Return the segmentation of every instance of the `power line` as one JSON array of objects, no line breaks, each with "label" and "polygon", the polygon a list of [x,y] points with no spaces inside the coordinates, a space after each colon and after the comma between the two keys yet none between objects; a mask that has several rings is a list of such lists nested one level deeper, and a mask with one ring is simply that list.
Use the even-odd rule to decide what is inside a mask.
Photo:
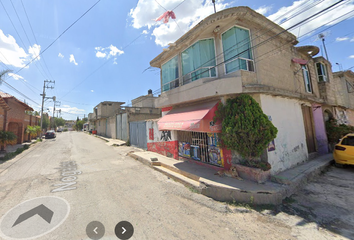
[{"label": "power line", "polygon": [[[21,3],[23,8],[28,22],[33,36],[37,45],[38,45],[38,41],[35,35],[33,30],[32,25],[29,18],[26,10],[22,0],[21,1]],[[48,72],[51,78],[53,79],[53,77],[46,63],[44,56],[42,56],[43,60],[43,61]]]},{"label": "power line", "polygon": [[[253,49],[256,48],[272,39],[277,36],[285,32],[289,29],[291,29],[312,18],[333,7],[339,3],[343,1],[344,0],[342,0],[330,6],[311,16],[297,23],[283,31],[254,46],[239,53],[227,60],[228,61],[236,57],[249,50],[249,49]],[[260,56],[258,56],[258,60],[261,56],[263,56],[269,53],[278,49],[280,48],[278,46],[277,48],[270,51]],[[226,62],[225,60],[220,63],[216,64],[215,67],[216,67]],[[209,71],[209,69],[198,74],[197,75],[197,76]],[[292,42],[287,42],[280,47],[282,47],[286,44],[288,44]],[[190,78],[186,80],[191,80],[192,78],[191,76]],[[175,93],[171,93],[170,95],[177,94]],[[261,61],[263,59],[256,61],[257,62]],[[303,35],[307,35],[309,33],[307,33]],[[183,90],[186,91],[191,89],[186,89],[188,90]],[[177,92],[180,93],[181,91]],[[141,101],[144,100],[143,98]],[[353,69],[354,67],[354,66],[352,67]],[[346,19],[342,20],[343,21]]]},{"label": "power line", "polygon": [[99,0],[93,5],[84,13],[75,21],[60,34],[57,38],[42,51],[35,57],[23,67],[16,72],[16,74],[32,63],[32,62],[40,56],[48,49],[64,34],[74,25],[83,17],[94,7],[102,0]]},{"label": "power line", "polygon": [[30,98],[25,95],[21,92],[8,83],[4,81],[1,81],[5,84],[11,89],[27,99],[34,103],[38,105],[41,105]]}]

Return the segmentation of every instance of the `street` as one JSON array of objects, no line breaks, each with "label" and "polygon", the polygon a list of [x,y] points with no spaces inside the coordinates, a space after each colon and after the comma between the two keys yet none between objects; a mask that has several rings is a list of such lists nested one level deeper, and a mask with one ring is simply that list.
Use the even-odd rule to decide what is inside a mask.
[{"label": "street", "polygon": [[[81,132],[58,133],[56,139],[48,139],[36,144],[13,159],[0,165],[0,195],[1,209],[0,238],[11,239],[7,236],[22,236],[22,238],[51,239],[90,239],[86,232],[88,224],[93,221],[99,221],[105,227],[103,239],[118,239],[115,234],[115,226],[122,221],[129,221],[135,230],[131,239],[263,239],[349,239],[351,235],[347,232],[341,236],[341,231],[336,231],[324,224],[320,226],[299,215],[293,215],[284,211],[275,216],[253,210],[249,212],[233,211],[235,207],[224,203],[218,202],[196,193],[156,171],[127,156],[129,151],[139,151],[139,149],[125,146],[115,147],[107,145],[105,141]],[[31,208],[15,208],[22,203],[38,208],[30,212]],[[97,231],[103,233],[101,227],[93,227],[90,232]],[[348,192],[354,188],[348,184]],[[46,232],[40,233],[44,227]]]}]

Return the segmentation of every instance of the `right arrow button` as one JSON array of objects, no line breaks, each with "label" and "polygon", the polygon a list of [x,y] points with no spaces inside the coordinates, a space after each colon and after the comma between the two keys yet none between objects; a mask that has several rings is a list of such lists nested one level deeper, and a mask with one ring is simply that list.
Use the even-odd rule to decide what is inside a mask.
[{"label": "right arrow button", "polygon": [[130,222],[126,221],[120,221],[115,227],[115,233],[118,238],[123,240],[127,240],[127,239],[131,238],[134,232],[134,230],[133,226]]}]

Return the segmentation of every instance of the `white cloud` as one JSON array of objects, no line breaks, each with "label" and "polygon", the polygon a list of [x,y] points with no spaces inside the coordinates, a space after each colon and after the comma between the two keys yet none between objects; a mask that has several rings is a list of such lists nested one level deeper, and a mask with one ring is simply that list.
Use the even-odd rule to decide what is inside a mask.
[{"label": "white cloud", "polygon": [[354,55],[350,55],[349,58],[354,59]]},{"label": "white cloud", "polygon": [[[190,0],[183,3],[177,8],[174,11],[176,18],[175,20],[170,19],[168,23],[164,24],[160,22],[153,21],[166,11],[154,0],[139,0],[135,8],[130,10],[130,16],[132,19],[132,26],[137,29],[144,28],[152,29],[151,35],[155,37],[155,43],[161,46],[165,46],[169,43],[175,41],[191,28],[194,26],[207,16],[214,13],[214,8],[212,1],[196,0]],[[172,9],[182,2],[180,0],[161,1],[162,6],[167,9]],[[216,10],[218,11],[224,9],[230,5],[222,0],[216,1]],[[145,10],[149,8],[149,12]]]},{"label": "white cloud", "polygon": [[336,40],[336,42],[339,42],[349,40],[349,38],[347,37],[337,37]]},{"label": "white cloud", "polygon": [[[35,45],[29,47],[28,52],[28,53],[22,48],[20,47],[13,36],[9,35],[5,35],[3,31],[0,28],[0,61],[5,63],[5,64],[20,68],[20,67],[24,67],[28,61],[37,56],[40,52],[40,45],[34,44]],[[40,60],[39,56],[36,60]]]},{"label": "white cloud", "polygon": [[116,58],[114,58],[114,60],[113,64],[116,64],[114,65],[118,64],[116,60],[118,59]]},{"label": "white cloud", "polygon": [[30,55],[31,60],[32,59],[36,57],[37,57],[36,60],[40,60],[40,56],[38,56],[40,53],[41,48],[40,45],[35,44],[32,46],[30,46],[28,51]]},{"label": "white cloud", "polygon": [[[291,32],[298,37],[301,37],[307,35],[317,28],[331,26],[339,22],[348,17],[347,13],[354,10],[354,1],[346,1],[339,4],[327,11],[314,17],[304,24],[290,29],[290,33]],[[334,0],[318,1],[315,6],[311,8],[309,7],[305,10],[298,14],[294,18],[290,18],[290,16],[298,12],[298,9],[303,9],[305,5],[301,5],[308,3],[308,0],[296,0],[298,1],[293,1],[292,5],[280,8],[277,12],[269,16],[268,18],[273,21],[281,25],[285,30],[291,27],[295,24],[332,5],[338,1]]]},{"label": "white cloud", "polygon": [[58,57],[63,58],[64,58],[64,54],[63,56],[60,52],[58,55]]},{"label": "white cloud", "polygon": [[354,36],[350,41],[350,42],[354,42]]},{"label": "white cloud", "polygon": [[120,50],[115,46],[111,44],[110,46],[105,48],[103,47],[95,47],[96,53],[96,57],[100,58],[104,58],[106,57],[107,59],[111,57],[112,56],[118,56],[124,53],[124,51],[122,50]]},{"label": "white cloud", "polygon": [[76,62],[73,54],[71,54],[70,57],[70,62],[72,62],[76,65],[78,65],[78,63]]},{"label": "white cloud", "polygon": [[[85,111],[84,109],[80,109],[76,107],[72,107],[68,105],[63,105],[65,106],[58,108],[61,109],[63,111],[62,114],[66,114],[63,112],[77,114],[84,113]],[[52,109],[51,110],[52,112]]]},{"label": "white cloud", "polygon": [[16,80],[23,79],[23,80],[25,79],[21,76],[13,73],[8,73],[8,75]]},{"label": "white cloud", "polygon": [[91,92],[94,92],[94,90],[91,90]]},{"label": "white cloud", "polygon": [[148,31],[147,30],[143,30],[142,34],[148,34]]},{"label": "white cloud", "polygon": [[262,6],[257,9],[255,11],[263,15],[264,15],[269,12],[272,8],[271,6]]},{"label": "white cloud", "polygon": [[102,58],[106,57],[106,53],[105,53],[98,51],[96,53],[96,57],[101,58]]}]

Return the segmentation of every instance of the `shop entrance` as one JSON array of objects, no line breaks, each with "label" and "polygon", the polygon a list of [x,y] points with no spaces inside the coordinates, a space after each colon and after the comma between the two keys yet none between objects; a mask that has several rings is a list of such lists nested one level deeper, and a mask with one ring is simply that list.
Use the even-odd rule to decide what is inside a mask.
[{"label": "shop entrance", "polygon": [[218,145],[219,141],[218,137],[216,133],[193,132],[185,131],[177,131],[177,138],[179,142],[179,156],[192,159],[198,161],[218,166],[223,166],[222,152]]}]

